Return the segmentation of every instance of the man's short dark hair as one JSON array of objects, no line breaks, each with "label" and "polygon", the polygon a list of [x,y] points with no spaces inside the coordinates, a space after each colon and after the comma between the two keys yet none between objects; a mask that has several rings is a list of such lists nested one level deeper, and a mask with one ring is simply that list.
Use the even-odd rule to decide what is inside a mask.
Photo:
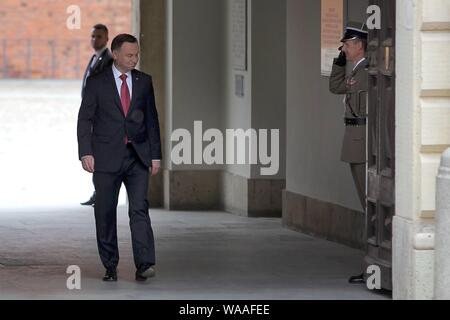
[{"label": "man's short dark hair", "polygon": [[138,43],[138,42],[137,38],[132,35],[128,34],[120,34],[113,39],[111,46],[111,51],[119,50],[125,42],[126,43]]},{"label": "man's short dark hair", "polygon": [[106,25],[102,24],[97,24],[93,26],[93,29],[97,30],[101,30],[106,32],[107,34],[109,31]]}]

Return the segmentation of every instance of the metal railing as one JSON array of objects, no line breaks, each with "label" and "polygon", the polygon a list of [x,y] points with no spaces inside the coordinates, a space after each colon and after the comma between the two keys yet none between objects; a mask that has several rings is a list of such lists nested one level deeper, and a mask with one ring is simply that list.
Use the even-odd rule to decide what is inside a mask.
[{"label": "metal railing", "polygon": [[24,79],[80,79],[85,67],[82,63],[82,52],[90,55],[89,44],[78,39],[70,40],[42,39],[0,39],[0,78],[7,79],[17,78]]}]

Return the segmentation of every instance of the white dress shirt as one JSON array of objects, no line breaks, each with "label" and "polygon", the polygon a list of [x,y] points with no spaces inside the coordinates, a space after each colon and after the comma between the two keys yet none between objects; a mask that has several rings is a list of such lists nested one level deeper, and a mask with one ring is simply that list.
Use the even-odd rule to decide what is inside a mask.
[{"label": "white dress shirt", "polygon": [[[112,64],[112,68],[116,84],[117,89],[119,94],[119,97],[121,97],[121,92],[122,82],[123,82],[121,78],[122,72],[119,71],[116,67],[114,63]],[[130,99],[132,98],[132,75],[130,70],[127,74],[126,72],[127,78],[126,80],[128,88],[129,89]]]}]

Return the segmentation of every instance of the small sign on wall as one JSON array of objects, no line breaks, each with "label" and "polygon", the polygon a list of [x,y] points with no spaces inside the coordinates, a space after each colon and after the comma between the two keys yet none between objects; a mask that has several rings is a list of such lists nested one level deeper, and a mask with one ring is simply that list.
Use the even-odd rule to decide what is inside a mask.
[{"label": "small sign on wall", "polygon": [[332,68],[333,59],[339,55],[338,48],[342,45],[340,41],[342,39],[344,19],[344,5],[343,0],[321,0],[321,74],[325,76],[330,76]]},{"label": "small sign on wall", "polygon": [[232,48],[233,68],[236,70],[247,71],[247,0],[232,0]]},{"label": "small sign on wall", "polygon": [[235,75],[235,95],[238,97],[242,98],[245,96],[244,85],[244,76],[242,75]]}]

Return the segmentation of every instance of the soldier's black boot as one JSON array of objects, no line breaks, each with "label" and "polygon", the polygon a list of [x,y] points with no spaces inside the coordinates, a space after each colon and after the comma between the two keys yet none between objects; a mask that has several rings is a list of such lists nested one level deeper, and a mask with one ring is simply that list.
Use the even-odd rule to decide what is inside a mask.
[{"label": "soldier's black boot", "polygon": [[96,192],[94,191],[93,195],[91,197],[88,201],[81,203],[81,205],[86,206],[94,206],[95,204],[96,196]]},{"label": "soldier's black boot", "polygon": [[352,284],[356,284],[365,283],[364,274],[364,273],[354,276],[351,276],[348,281],[348,282]]}]

